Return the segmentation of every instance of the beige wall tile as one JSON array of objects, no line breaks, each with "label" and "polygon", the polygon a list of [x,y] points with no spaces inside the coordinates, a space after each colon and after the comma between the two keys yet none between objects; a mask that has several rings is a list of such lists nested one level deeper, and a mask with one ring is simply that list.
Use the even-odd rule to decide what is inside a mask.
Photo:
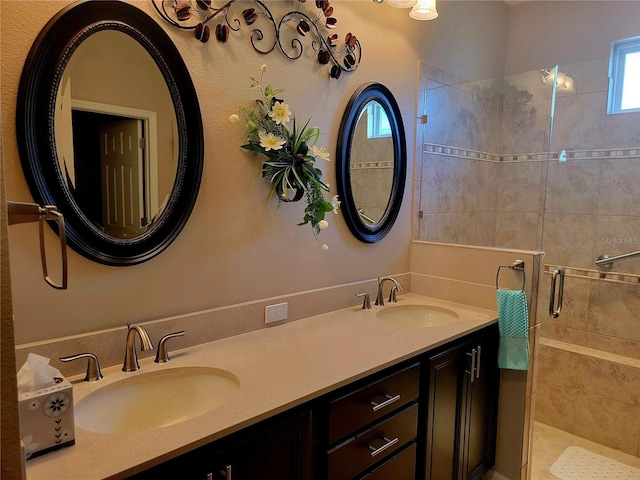
[{"label": "beige wall tile", "polygon": [[439,278],[430,276],[414,274],[411,279],[413,292],[422,295],[434,297],[446,300],[492,310],[497,310],[496,300],[495,287],[479,285],[455,280]]},{"label": "beige wall tile", "polygon": [[586,333],[586,346],[599,350],[633,358],[640,359],[640,342],[631,341],[608,336],[591,333]]},{"label": "beige wall tile", "polygon": [[502,248],[513,248],[534,249],[538,246],[539,213],[501,212],[497,212],[495,216],[495,246]]},{"label": "beige wall tile", "polygon": [[575,398],[575,413],[574,432],[578,435],[606,446],[614,448],[623,452],[635,455],[638,449],[638,445],[640,429],[640,407],[636,405],[630,405],[597,395],[581,391]]},{"label": "beige wall tile", "polygon": [[601,147],[604,136],[604,121],[606,112],[607,100],[607,92],[597,92],[579,95],[558,96],[556,102],[551,151],[557,151],[564,149],[577,149],[577,150]]},{"label": "beige wall tile", "polygon": [[555,213],[590,214],[596,211],[598,203],[598,189],[600,177],[600,160],[573,160],[565,162],[550,162],[548,166],[548,172],[546,212]]},{"label": "beige wall tile", "polygon": [[574,354],[580,360],[575,366],[573,379],[577,388],[586,392],[609,398],[632,405],[640,406],[640,368],[633,366],[583,355],[579,356]]},{"label": "beige wall tile", "polygon": [[598,333],[636,342],[640,342],[640,304],[640,286],[622,284],[610,282],[594,282],[591,288],[590,297],[590,305],[588,323],[588,328],[590,332]]},{"label": "beige wall tile", "polygon": [[[413,242],[411,248],[410,268],[412,272],[435,276],[435,277],[448,278],[495,287],[496,270],[499,265],[508,265],[515,259],[521,259],[525,261],[525,270],[527,278],[527,291],[529,291],[530,280],[533,274],[533,257],[535,253],[531,251],[509,250],[490,248],[462,246],[438,243],[420,242]],[[521,288],[521,278],[519,273],[507,269],[500,277],[500,284],[502,288]]]},{"label": "beige wall tile", "polygon": [[538,369],[538,380],[549,382],[571,388],[574,388],[577,384],[578,367],[585,357],[575,353],[544,345],[540,345],[538,349],[537,365]]},{"label": "beige wall tile", "polygon": [[543,162],[502,162],[498,172],[498,181],[497,210],[503,212],[507,211],[514,212],[537,212],[539,199],[541,192],[541,180],[542,170],[545,165]]},{"label": "beige wall tile", "polygon": [[498,428],[496,470],[508,478],[517,478],[522,468],[521,455],[524,438],[525,412],[525,396],[526,372],[511,370],[502,370],[498,417]]},{"label": "beige wall tile", "polygon": [[605,118],[605,129],[603,147],[637,146],[640,145],[640,130],[637,125],[640,125],[640,113],[635,112],[625,114],[607,115]]},{"label": "beige wall tile", "polygon": [[551,101],[547,98],[537,96],[529,99],[526,103],[522,102],[505,105],[503,123],[502,152],[509,153],[546,152],[549,138],[549,122]]},{"label": "beige wall tile", "polygon": [[525,401],[524,415],[523,417],[524,421],[523,430],[524,434],[523,437],[521,458],[522,466],[525,467],[529,461],[529,455],[531,435],[531,423],[533,422],[532,407],[532,401],[531,396],[526,396]]},{"label": "beige wall tile", "polygon": [[637,190],[640,183],[640,158],[633,158],[629,159],[615,159],[603,161],[602,168],[602,175],[600,184],[598,213],[602,215],[615,215],[640,216],[640,202],[638,202],[638,194]]},{"label": "beige wall tile", "polygon": [[573,431],[574,427],[574,405],[576,394],[576,390],[565,386],[556,384],[538,379],[536,395],[536,401],[535,420],[551,425],[566,431]]},{"label": "beige wall tile", "polygon": [[587,342],[587,334],[585,331],[556,325],[549,323],[542,323],[541,328],[541,336],[578,345],[586,346]]},{"label": "beige wall tile", "polygon": [[545,263],[556,264],[568,266],[577,266],[592,265],[594,260],[595,215],[557,214],[545,214],[545,225],[543,243],[546,249]]}]

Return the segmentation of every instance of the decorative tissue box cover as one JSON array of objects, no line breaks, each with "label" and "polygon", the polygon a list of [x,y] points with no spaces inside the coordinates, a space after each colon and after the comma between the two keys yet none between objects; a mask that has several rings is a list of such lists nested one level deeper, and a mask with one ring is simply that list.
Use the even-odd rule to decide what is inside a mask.
[{"label": "decorative tissue box cover", "polygon": [[65,446],[74,445],[75,439],[73,404],[73,395],[72,384],[64,378],[55,378],[61,381],[55,385],[31,392],[19,394],[19,409],[21,438],[24,444],[27,459],[31,458]]}]

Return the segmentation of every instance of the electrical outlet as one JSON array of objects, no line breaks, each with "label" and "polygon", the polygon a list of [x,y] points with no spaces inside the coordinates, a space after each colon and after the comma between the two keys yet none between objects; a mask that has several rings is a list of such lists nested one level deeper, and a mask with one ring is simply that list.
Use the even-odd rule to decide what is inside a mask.
[{"label": "electrical outlet", "polygon": [[271,305],[265,307],[265,324],[281,321],[287,319],[288,311],[288,303],[284,302],[279,304]]}]

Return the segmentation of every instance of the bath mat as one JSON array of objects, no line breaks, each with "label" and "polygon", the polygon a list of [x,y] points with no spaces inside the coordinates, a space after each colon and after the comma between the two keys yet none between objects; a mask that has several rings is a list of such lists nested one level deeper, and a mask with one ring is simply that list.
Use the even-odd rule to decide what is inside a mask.
[{"label": "bath mat", "polygon": [[606,457],[591,452],[585,449],[579,447],[569,446],[550,468],[549,472],[563,480],[636,480],[640,479],[640,469],[629,466]]}]

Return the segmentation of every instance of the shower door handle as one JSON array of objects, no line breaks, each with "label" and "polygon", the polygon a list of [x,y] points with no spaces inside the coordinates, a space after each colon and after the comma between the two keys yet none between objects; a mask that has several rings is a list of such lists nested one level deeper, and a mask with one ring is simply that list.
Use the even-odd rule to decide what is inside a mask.
[{"label": "shower door handle", "polygon": [[[550,292],[549,309],[549,315],[553,318],[558,318],[561,312],[563,300],[564,280],[565,271],[561,268],[557,268],[552,272]],[[556,303],[556,283],[558,283],[557,294],[557,306]]]}]

